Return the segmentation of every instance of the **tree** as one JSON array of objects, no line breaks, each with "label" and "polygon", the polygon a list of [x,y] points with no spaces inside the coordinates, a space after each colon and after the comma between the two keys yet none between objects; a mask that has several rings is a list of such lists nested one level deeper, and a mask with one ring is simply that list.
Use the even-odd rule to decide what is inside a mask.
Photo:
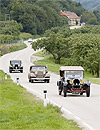
[{"label": "tree", "polygon": [[16,22],[17,21],[11,20],[13,21],[0,21],[0,34],[11,35],[15,37],[18,37],[19,36],[20,32],[22,29],[23,28],[21,24]]},{"label": "tree", "polygon": [[92,74],[95,74],[95,72],[98,78],[99,76],[99,57],[100,59],[99,54],[99,48],[100,42],[99,35],[93,34],[80,34],[76,35],[73,35],[73,37],[71,37],[70,43],[72,44],[71,49],[72,52],[71,55],[72,58],[76,60],[74,62],[78,63],[77,64],[77,65],[81,65],[85,67],[83,68],[89,69]]},{"label": "tree", "polygon": [[99,58],[99,52],[98,48],[94,48],[96,47],[93,48],[89,50],[88,49],[88,54],[85,60],[89,69],[90,69],[92,74],[94,75],[96,72],[96,76],[98,79],[99,75],[99,69],[100,71],[99,66],[99,60],[100,56]]},{"label": "tree", "polygon": [[94,10],[93,12],[95,15],[99,24],[100,24],[100,7],[98,10]]},{"label": "tree", "polygon": [[82,13],[82,17],[80,18],[82,18],[82,22],[84,22],[88,24],[92,24],[93,25],[98,24],[96,16],[91,12],[85,11]]},{"label": "tree", "polygon": [[45,48],[47,52],[48,51],[51,55],[52,54],[55,61],[55,63],[61,64],[60,63],[60,59],[66,55],[66,57],[69,57],[69,48],[68,41],[69,39],[61,37],[61,35],[57,35],[53,33],[49,36],[49,37],[42,40],[40,40],[32,44],[32,47],[35,49],[39,47],[40,48]]}]

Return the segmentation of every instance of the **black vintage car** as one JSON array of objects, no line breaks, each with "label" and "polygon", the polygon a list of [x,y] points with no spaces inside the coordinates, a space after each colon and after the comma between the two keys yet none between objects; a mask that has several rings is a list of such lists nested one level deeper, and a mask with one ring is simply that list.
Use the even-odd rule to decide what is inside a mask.
[{"label": "black vintage car", "polygon": [[88,81],[83,81],[83,71],[84,71],[83,67],[79,66],[64,66],[60,67],[60,79],[61,80],[57,81],[57,85],[59,90],[59,94],[60,96],[63,90],[64,96],[65,97],[66,97],[68,93],[77,94],[83,95],[83,93],[86,93],[86,96],[89,97],[90,95],[90,82]]},{"label": "black vintage car", "polygon": [[9,72],[11,73],[14,72],[19,72],[23,73],[23,68],[21,60],[10,60]]}]

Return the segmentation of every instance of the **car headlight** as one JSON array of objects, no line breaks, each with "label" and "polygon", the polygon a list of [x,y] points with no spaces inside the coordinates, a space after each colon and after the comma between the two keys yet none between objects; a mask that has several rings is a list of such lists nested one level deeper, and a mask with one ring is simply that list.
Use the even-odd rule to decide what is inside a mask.
[{"label": "car headlight", "polygon": [[73,80],[68,81],[71,83],[69,84],[73,84]]},{"label": "car headlight", "polygon": [[80,84],[83,84],[83,80],[80,80]]},{"label": "car headlight", "polygon": [[67,86],[67,82],[64,82],[64,86]]}]

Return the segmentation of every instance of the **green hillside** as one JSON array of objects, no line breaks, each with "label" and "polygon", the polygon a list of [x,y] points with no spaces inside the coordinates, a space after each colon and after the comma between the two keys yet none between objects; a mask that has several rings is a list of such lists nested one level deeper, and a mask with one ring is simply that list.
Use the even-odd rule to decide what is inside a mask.
[{"label": "green hillside", "polygon": [[[1,0],[1,3],[0,20],[5,20],[5,14],[10,14],[10,19],[12,20],[12,19],[23,25],[23,30],[21,31],[28,33],[35,34],[42,34],[46,31],[45,30],[52,28],[50,27],[62,26],[68,23],[67,21],[68,21],[66,17],[62,17],[59,15],[61,10],[65,10],[72,11],[76,13],[80,16],[84,10],[84,9],[81,5],[76,3],[77,2],[73,2],[70,0],[63,1],[51,0]],[[7,16],[6,15],[6,19],[9,20],[9,17]]]},{"label": "green hillside", "polygon": [[95,15],[99,24],[100,24],[100,8],[98,9],[93,11],[93,12]]},{"label": "green hillside", "polygon": [[21,23],[23,27],[24,28],[20,31],[24,32],[29,33],[33,35],[37,35],[44,34],[45,31],[52,28],[53,27],[57,27],[57,26],[61,27],[64,25],[68,24],[68,19],[69,18],[60,16],[60,11],[63,10],[75,12],[77,15],[82,17],[82,21],[80,22],[84,22],[87,24],[94,24],[92,25],[98,24],[97,19],[93,13],[85,10],[81,5],[80,3],[75,2],[71,0],[63,0],[65,1],[57,0],[1,0],[0,6],[0,21],[8,20],[10,20],[8,19],[17,21],[17,23]]},{"label": "green hillside", "polygon": [[100,0],[74,0],[72,1],[80,2],[84,8],[90,11],[92,11],[96,9],[100,8]]}]

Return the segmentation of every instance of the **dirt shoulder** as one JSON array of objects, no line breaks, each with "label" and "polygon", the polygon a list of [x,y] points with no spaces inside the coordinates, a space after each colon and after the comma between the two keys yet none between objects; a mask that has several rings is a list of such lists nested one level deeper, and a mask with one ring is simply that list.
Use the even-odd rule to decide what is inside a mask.
[{"label": "dirt shoulder", "polygon": [[44,59],[44,57],[41,57],[32,55],[30,59],[31,62],[34,63],[36,61]]}]

